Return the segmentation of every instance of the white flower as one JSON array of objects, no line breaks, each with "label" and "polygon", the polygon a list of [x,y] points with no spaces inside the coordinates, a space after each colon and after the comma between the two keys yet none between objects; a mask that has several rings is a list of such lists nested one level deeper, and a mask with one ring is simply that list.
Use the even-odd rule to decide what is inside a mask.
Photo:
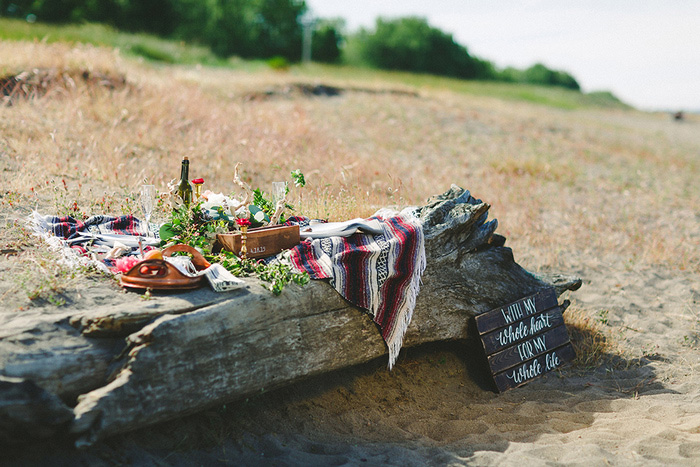
[{"label": "white flower", "polygon": [[241,204],[236,200],[221,193],[215,193],[208,191],[201,196],[207,200],[202,205],[202,210],[207,210],[210,215],[216,219],[218,212],[214,207],[221,207],[226,215],[233,214],[230,209]]}]

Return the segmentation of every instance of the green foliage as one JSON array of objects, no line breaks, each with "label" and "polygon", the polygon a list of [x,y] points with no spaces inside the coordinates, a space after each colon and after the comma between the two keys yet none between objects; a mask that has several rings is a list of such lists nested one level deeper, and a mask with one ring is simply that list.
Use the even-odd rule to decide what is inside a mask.
[{"label": "green foliage", "polygon": [[510,82],[545,85],[558,86],[574,90],[580,90],[580,86],[576,80],[569,74],[563,71],[552,70],[543,65],[538,63],[524,70],[520,70],[510,67],[503,70],[498,76],[502,80]]},{"label": "green foliage", "polygon": [[[305,2],[298,0],[151,0],[140,2],[128,0],[17,0],[12,3],[11,17],[25,18],[27,14],[37,14],[39,22],[31,24],[23,20],[0,18],[0,39],[35,39],[49,41],[82,42],[113,46],[132,54],[163,63],[222,65],[229,66],[233,63],[220,58],[235,55],[244,58],[268,58],[268,65],[276,69],[287,69],[301,54],[301,27],[297,19],[306,12]],[[431,27],[422,18],[404,18],[395,20],[378,20],[375,31],[362,30],[345,41],[341,36],[342,20],[323,20],[314,33],[312,57],[318,61],[335,62],[338,58],[342,41],[343,61],[350,64],[452,77],[551,86],[579,91],[579,84],[570,74],[537,64],[525,70],[510,68],[498,71],[490,62],[470,55],[465,47],[455,42],[451,36]],[[595,92],[586,102],[597,102],[606,106],[627,107],[613,96]],[[103,24],[85,23],[85,21],[101,21],[126,30],[152,32],[174,39],[169,41],[147,34],[126,34]],[[71,24],[59,28],[40,21],[78,21],[83,24]],[[525,100],[542,100],[539,91],[532,93],[528,91]],[[7,1],[0,0],[0,12],[9,15]],[[145,20],[149,15],[158,17],[154,24]],[[238,66],[251,67],[251,63],[238,60]],[[423,79],[416,75],[411,81]]]},{"label": "green foliage", "polygon": [[[253,207],[258,208],[265,213],[268,218],[266,221],[269,221],[269,217],[273,217],[276,208],[275,203],[266,197],[266,193],[258,187],[257,189],[253,190]],[[304,187],[306,183],[304,175],[298,168],[290,173],[293,182],[296,187]],[[286,203],[284,207],[288,210],[294,210],[294,206]],[[289,193],[289,185],[287,184],[285,191],[285,195]],[[251,217],[251,221],[254,225],[259,222]],[[283,223],[285,218],[284,215],[280,218],[280,223]]]},{"label": "green foliage", "polygon": [[150,60],[173,64],[176,63],[176,59],[169,53],[159,48],[148,46],[150,45],[139,43],[141,44],[134,44],[130,50],[132,54],[138,55]]},{"label": "green foliage", "polygon": [[323,22],[313,31],[312,48],[312,57],[314,61],[328,63],[336,63],[340,61],[341,55],[340,45],[342,38],[337,26],[331,22]]},{"label": "green foliage", "polygon": [[183,205],[172,210],[170,221],[162,225],[159,231],[160,237],[163,243],[183,243],[205,252],[211,251],[213,243],[217,233],[221,233],[228,230],[228,223],[224,220],[214,220],[205,212],[201,210],[201,203],[196,203],[188,207]]},{"label": "green foliage", "polygon": [[289,265],[278,262],[267,263],[260,261],[239,258],[232,252],[222,251],[217,254],[212,254],[212,245],[217,233],[228,231],[227,222],[220,220],[213,220],[201,210],[201,202],[188,207],[182,206],[173,210],[170,221],[162,226],[160,230],[161,240],[165,243],[183,243],[202,251],[208,261],[219,263],[237,277],[254,276],[269,284],[266,288],[276,295],[281,293],[286,284],[293,282],[303,286],[309,282],[309,276],[305,273],[294,273]]},{"label": "green foliage", "polygon": [[229,65],[228,63],[213,54],[208,48],[191,44],[166,40],[152,35],[142,34],[133,34],[121,32],[107,25],[92,23],[64,25],[60,26],[43,23],[30,24],[23,20],[0,18],[0,39],[15,40],[39,40],[48,42],[89,43],[97,45],[104,45],[118,48],[128,54],[142,56],[150,60],[156,60],[168,63],[189,64],[201,64],[215,66]]},{"label": "green foliage", "polygon": [[493,68],[488,62],[472,57],[464,46],[457,44],[450,35],[430,26],[425,19],[416,17],[407,17],[393,20],[377,19],[374,31],[361,30],[355,39],[359,44],[359,54],[366,63],[378,68],[419,72],[470,79],[490,79]]},{"label": "green foliage", "polygon": [[[247,58],[267,58],[279,56],[291,61],[300,60],[302,30],[298,20],[307,10],[304,0],[13,0],[10,13],[4,1],[0,2],[0,14],[24,19],[29,14],[35,15],[38,22],[59,23],[103,22],[125,31],[150,33],[174,39],[180,39],[206,45],[221,57],[235,55]],[[143,54],[153,59],[162,59]]]},{"label": "green foliage", "polygon": [[281,71],[285,71],[289,69],[290,65],[288,60],[281,56],[276,56],[267,60],[267,65],[274,70]]},{"label": "green foliage", "polygon": [[291,176],[294,182],[295,186],[300,187],[304,187],[306,183],[304,175],[299,169],[297,169],[291,172]]},{"label": "green foliage", "polygon": [[258,188],[253,191],[253,204],[258,207],[266,214],[271,217],[274,213],[275,209],[274,203],[270,200],[265,197],[265,192]]},{"label": "green foliage", "polygon": [[305,13],[307,8],[304,1],[298,0],[259,0],[249,2],[256,11],[256,20],[250,25],[253,33],[255,56],[260,57],[267,57],[279,55],[291,60],[297,61],[301,58],[302,28],[298,19]]},{"label": "green foliage", "polygon": [[243,260],[231,252],[226,251],[222,251],[216,255],[209,255],[205,257],[211,262],[216,262],[220,264],[235,276],[240,277],[255,276],[269,284],[265,287],[275,295],[279,295],[287,284],[292,282],[302,286],[307,284],[310,279],[308,273],[294,273],[289,265],[279,262],[273,262],[267,265],[266,262],[249,259]]},{"label": "green foliage", "polygon": [[[269,284],[265,287],[277,296],[281,293],[286,284],[292,282],[303,285],[309,282],[309,274],[293,272],[289,265],[276,261],[269,263],[253,260],[243,260],[231,252],[223,251],[213,255],[212,249],[217,233],[227,232],[234,224],[223,212],[219,212],[219,219],[214,219],[201,209],[202,202],[187,207],[183,205],[172,210],[170,220],[161,227],[159,233],[163,245],[170,243],[183,243],[200,250],[210,262],[217,262],[236,276],[248,276],[253,275]],[[256,212],[261,212],[268,216],[266,220],[275,212],[273,202],[265,198],[265,193],[259,188],[254,190],[254,204],[249,207],[251,212],[251,222],[256,225],[252,217]],[[305,182],[303,175],[298,169],[291,173],[297,186],[304,186]]]},{"label": "green foliage", "polygon": [[255,273],[260,279],[269,283],[269,289],[273,294],[278,295],[282,292],[284,286],[290,282],[293,282],[299,285],[304,285],[308,283],[310,279],[307,273],[296,273],[292,271],[290,266],[279,262],[275,262],[269,265],[265,265],[262,261],[255,264]]}]

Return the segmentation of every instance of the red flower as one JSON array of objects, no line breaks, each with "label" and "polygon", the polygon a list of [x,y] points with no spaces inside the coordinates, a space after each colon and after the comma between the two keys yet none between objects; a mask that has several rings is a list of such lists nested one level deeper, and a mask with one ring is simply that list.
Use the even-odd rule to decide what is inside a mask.
[{"label": "red flower", "polygon": [[196,185],[202,184],[204,183],[204,179],[202,178],[199,178],[191,180],[192,183]]},{"label": "red flower", "polygon": [[247,227],[251,225],[251,223],[249,219],[245,218],[237,218],[236,221],[237,225],[241,227]]}]

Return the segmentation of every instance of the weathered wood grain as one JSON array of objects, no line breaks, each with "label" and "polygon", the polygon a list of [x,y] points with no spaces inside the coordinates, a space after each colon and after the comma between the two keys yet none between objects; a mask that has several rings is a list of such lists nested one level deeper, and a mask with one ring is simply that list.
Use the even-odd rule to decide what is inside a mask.
[{"label": "weathered wood grain", "polygon": [[73,413],[57,396],[46,391],[30,381],[19,378],[0,376],[0,445],[52,437],[57,434],[68,429],[73,419]]}]

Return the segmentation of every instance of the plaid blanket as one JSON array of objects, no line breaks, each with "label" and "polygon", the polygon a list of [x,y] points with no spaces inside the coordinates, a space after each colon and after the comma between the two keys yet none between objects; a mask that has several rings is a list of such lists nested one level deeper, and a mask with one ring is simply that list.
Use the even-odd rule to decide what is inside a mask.
[{"label": "plaid blanket", "polygon": [[149,231],[148,236],[143,238],[146,233],[146,225],[133,215],[115,216],[97,215],[81,221],[69,216],[43,216],[35,212],[31,221],[34,225],[34,230],[38,232],[45,232],[64,240],[67,244],[75,247],[89,242],[96,245],[107,245],[112,246],[117,241],[133,248],[138,246],[139,238],[144,245],[153,245],[159,243],[157,231]]},{"label": "plaid blanket", "polygon": [[68,240],[75,238],[83,231],[92,231],[93,233],[110,234],[133,235],[137,236],[144,234],[140,225],[140,221],[132,215],[118,216],[119,217],[99,215],[93,216],[84,221],[77,220],[70,216],[45,216],[44,219],[49,231],[56,236]]},{"label": "plaid blanket", "polygon": [[372,218],[381,221],[383,234],[377,235],[356,234],[349,237],[333,237],[306,240],[291,250],[288,256],[296,270],[306,272],[314,279],[330,279],[330,283],[343,297],[354,305],[366,309],[378,326],[389,350],[389,370],[393,367],[402,345],[404,335],[411,319],[420,285],[420,279],[425,267],[424,237],[420,221],[410,212],[397,213],[379,210]]}]

